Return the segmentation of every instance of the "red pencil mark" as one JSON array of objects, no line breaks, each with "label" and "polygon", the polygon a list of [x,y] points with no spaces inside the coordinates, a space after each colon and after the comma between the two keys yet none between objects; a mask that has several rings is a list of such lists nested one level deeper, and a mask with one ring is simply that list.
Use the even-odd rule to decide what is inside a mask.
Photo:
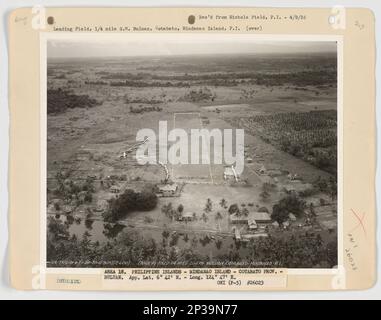
[{"label": "red pencil mark", "polygon": [[366,232],[364,224],[365,216],[366,215],[364,212],[361,218],[360,217],[352,208],[351,211],[358,221],[358,224],[350,231],[352,232],[357,229],[357,228],[361,226],[365,235],[366,235]]}]

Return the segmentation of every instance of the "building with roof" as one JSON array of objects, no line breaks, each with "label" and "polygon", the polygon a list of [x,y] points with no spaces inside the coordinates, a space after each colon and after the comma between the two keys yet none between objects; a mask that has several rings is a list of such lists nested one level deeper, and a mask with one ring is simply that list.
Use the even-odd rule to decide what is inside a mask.
[{"label": "building with roof", "polygon": [[181,215],[181,220],[184,221],[193,221],[194,219],[194,214],[191,212],[185,212],[184,214],[184,211]]},{"label": "building with roof", "polygon": [[284,185],[284,191],[289,194],[294,193],[302,192],[310,189],[313,187],[312,184],[293,181],[296,183],[291,183]]},{"label": "building with roof", "polygon": [[163,197],[171,197],[176,196],[176,194],[178,191],[178,185],[174,183],[175,184],[164,184],[158,185],[158,193]]},{"label": "building with roof", "polygon": [[251,219],[249,220],[248,221],[248,226],[249,230],[257,230],[258,228],[258,226],[255,220]]},{"label": "building with roof", "polygon": [[120,187],[116,186],[117,185],[112,185],[110,188],[111,193],[115,193],[116,194],[120,193]]},{"label": "building with roof", "polygon": [[232,166],[226,166],[224,169],[224,174],[223,172],[224,180],[227,180],[232,179],[236,180],[238,179],[238,175],[237,174]]},{"label": "building with roof", "polygon": [[240,214],[237,215],[237,213],[233,214],[230,216],[230,220],[232,224],[245,224],[249,225],[249,221],[250,222],[252,227],[255,228],[255,225],[262,224],[267,224],[272,222],[271,218],[269,214],[265,212],[250,212],[246,215]]}]

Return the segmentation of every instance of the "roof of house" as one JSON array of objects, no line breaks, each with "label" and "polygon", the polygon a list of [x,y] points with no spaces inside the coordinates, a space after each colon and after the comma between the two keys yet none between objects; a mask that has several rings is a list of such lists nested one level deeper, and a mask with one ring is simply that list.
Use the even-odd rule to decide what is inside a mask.
[{"label": "roof of house", "polygon": [[193,218],[193,213],[191,212],[184,212],[186,213],[182,213],[182,217],[187,218]]},{"label": "roof of house", "polygon": [[236,213],[230,216],[231,220],[242,221],[251,221],[271,221],[271,218],[269,214],[265,212],[249,212],[247,216],[243,215],[237,215]]},{"label": "roof of house", "polygon": [[234,173],[231,167],[225,167],[224,169],[224,173],[225,175],[229,175],[234,176]]},{"label": "roof of house", "polygon": [[251,219],[249,221],[248,219],[248,224],[249,228],[257,228],[257,224],[255,220]]},{"label": "roof of house", "polygon": [[178,184],[166,184],[162,185],[159,185],[158,187],[160,191],[176,191],[178,186],[176,185]]},{"label": "roof of house", "polygon": [[248,216],[248,220],[263,221],[271,221],[271,218],[269,214],[265,212],[249,212]]},{"label": "roof of house", "polygon": [[291,220],[296,220],[296,216],[292,213],[288,213],[290,214],[288,215]]}]

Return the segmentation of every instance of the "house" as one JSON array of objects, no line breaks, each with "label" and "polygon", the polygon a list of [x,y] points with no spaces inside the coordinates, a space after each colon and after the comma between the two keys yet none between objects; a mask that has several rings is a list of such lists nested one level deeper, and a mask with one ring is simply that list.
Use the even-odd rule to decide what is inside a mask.
[{"label": "house", "polygon": [[241,215],[238,215],[235,213],[230,216],[230,220],[232,224],[247,224],[248,222],[248,217],[244,215],[240,214]]},{"label": "house", "polygon": [[171,197],[175,196],[178,190],[178,185],[176,184],[161,184],[163,185],[158,185],[159,194],[164,197]]},{"label": "house", "polygon": [[297,182],[294,181],[294,183],[291,183],[284,185],[284,190],[285,192],[290,194],[293,193],[297,193],[302,192],[308,190],[312,188],[312,185],[309,183],[303,183],[299,181]]},{"label": "house", "polygon": [[250,228],[250,224],[255,229],[255,225],[262,224],[267,224],[272,222],[271,218],[269,214],[265,212],[250,212],[246,215],[242,215],[242,214],[238,215],[235,213],[230,216],[230,220],[232,224],[247,224]]},{"label": "house", "polygon": [[250,157],[248,157],[246,158],[248,163],[253,163],[253,159]]},{"label": "house", "polygon": [[272,221],[270,216],[269,213],[263,212],[249,212],[248,218],[251,219],[255,220],[257,224],[264,224],[271,223]]},{"label": "house", "polygon": [[276,221],[272,223],[272,227],[273,225],[274,227],[279,228],[279,223]]},{"label": "house", "polygon": [[120,193],[120,188],[118,186],[114,185],[113,184],[110,188],[111,193],[115,193],[116,194]]},{"label": "house", "polygon": [[237,179],[238,177],[238,176],[235,171],[233,167],[227,166],[224,169],[224,180],[233,179]]},{"label": "house", "polygon": [[249,221],[248,219],[248,226],[249,230],[257,230],[258,228],[258,226],[255,220],[254,219],[250,219]]},{"label": "house", "polygon": [[73,207],[69,205],[64,205],[62,209],[62,212],[65,214],[71,214],[73,211]]},{"label": "house", "polygon": [[193,221],[194,219],[194,214],[191,212],[184,212],[186,213],[182,213],[181,218],[182,221]]},{"label": "house", "polygon": [[259,174],[266,174],[267,172],[266,168],[263,164],[259,170],[258,169]]}]

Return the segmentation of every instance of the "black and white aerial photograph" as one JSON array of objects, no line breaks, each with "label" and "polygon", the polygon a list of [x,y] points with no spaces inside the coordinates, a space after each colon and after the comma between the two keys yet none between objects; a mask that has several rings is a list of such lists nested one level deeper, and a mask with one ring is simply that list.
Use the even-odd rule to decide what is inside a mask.
[{"label": "black and white aerial photograph", "polygon": [[338,263],[338,182],[338,66],[337,43],[333,41],[280,40],[207,34],[182,37],[178,35],[129,37],[110,35],[101,38],[61,37],[47,39],[46,106],[47,127],[46,132],[46,263],[49,268],[258,268],[328,269],[336,268]]}]

